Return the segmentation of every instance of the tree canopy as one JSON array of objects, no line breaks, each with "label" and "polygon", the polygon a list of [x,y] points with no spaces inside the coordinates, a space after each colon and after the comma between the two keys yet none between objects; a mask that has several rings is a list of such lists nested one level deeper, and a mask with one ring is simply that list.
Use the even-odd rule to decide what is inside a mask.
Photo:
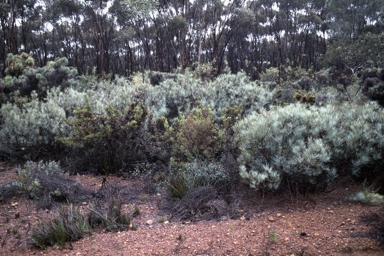
[{"label": "tree canopy", "polygon": [[[115,74],[127,76],[138,71],[150,70],[170,72],[176,69],[192,68],[199,64],[211,64],[216,76],[228,69],[232,72],[244,71],[255,80],[266,68],[277,67],[281,73],[284,67],[297,67],[314,70],[318,70],[329,64],[346,69],[362,64],[371,55],[353,57],[357,54],[354,46],[362,41],[370,43],[365,45],[368,49],[375,49],[377,39],[369,40],[368,37],[381,38],[384,31],[384,7],[380,0],[293,0],[289,1],[261,0],[254,1],[246,0],[192,0],[102,0],[98,1],[52,0],[3,0],[0,4],[0,43],[1,76],[6,74],[8,54],[18,54],[25,52],[34,58],[36,66],[42,67],[50,61],[64,57],[68,59],[68,65],[77,68],[79,74]],[[328,57],[330,52],[335,52],[338,59]],[[378,59],[374,65],[384,65]],[[356,63],[350,63],[351,57]]]}]

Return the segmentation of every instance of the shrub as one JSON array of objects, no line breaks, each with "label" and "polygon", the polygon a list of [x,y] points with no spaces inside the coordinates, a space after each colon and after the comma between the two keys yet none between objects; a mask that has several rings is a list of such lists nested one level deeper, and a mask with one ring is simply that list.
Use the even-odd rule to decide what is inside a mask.
[{"label": "shrub", "polygon": [[[33,59],[25,53],[18,55],[9,54],[7,58],[8,66],[6,70],[7,76],[4,81],[10,92],[14,92],[18,91],[21,96],[30,96],[33,91],[41,99],[45,98],[48,90],[52,88],[60,88],[61,90],[78,84],[77,75],[77,69],[67,66],[69,61],[65,58],[61,58],[48,62],[46,66],[39,68],[35,68]],[[8,100],[14,100],[15,93],[10,93]]]},{"label": "shrub", "polygon": [[186,116],[182,115],[175,119],[173,125],[170,130],[172,147],[172,155],[183,161],[190,161],[195,158],[206,159],[213,159],[218,152],[220,152],[222,146],[219,132],[214,123],[211,119],[212,111],[206,108],[199,108],[194,110]]},{"label": "shrub", "polygon": [[34,245],[41,249],[46,249],[47,245],[48,246],[60,245],[64,249],[67,242],[74,242],[84,237],[84,235],[91,233],[92,231],[87,218],[82,215],[79,208],[71,205],[67,208],[61,208],[57,217],[47,221],[41,223],[32,228],[32,241]]},{"label": "shrub", "polygon": [[0,132],[0,153],[10,158],[25,158],[29,159],[34,158],[43,153],[51,154],[58,145],[55,140],[55,137],[65,133],[67,125],[64,120],[65,112],[57,103],[48,98],[44,103],[35,98],[33,100],[21,105],[8,103],[1,105],[0,114],[2,118]]},{"label": "shrub", "polygon": [[274,109],[269,111],[264,110],[240,121],[235,127],[235,135],[240,151],[238,161],[240,165],[240,176],[254,188],[266,188],[275,189],[279,188],[282,181],[286,184],[294,184],[303,192],[309,189],[314,190],[325,185],[336,176],[336,172],[331,166],[350,168],[353,175],[367,176],[372,170],[362,174],[362,170],[371,165],[376,165],[381,161],[384,142],[383,131],[384,112],[375,103],[367,104],[363,106],[348,103],[344,103],[339,106],[307,107],[301,104],[296,104]]},{"label": "shrub", "polygon": [[228,192],[228,188],[236,179],[236,175],[234,175],[219,162],[210,162],[198,160],[187,163],[179,164],[171,162],[171,171],[165,181],[165,188],[168,195],[175,199],[181,199],[189,192],[194,189],[205,186],[212,186],[220,192]]},{"label": "shrub", "polygon": [[260,83],[257,81],[250,81],[248,77],[243,73],[236,74],[229,74],[221,75],[215,79],[212,83],[207,85],[207,98],[201,98],[200,101],[202,107],[208,107],[215,111],[215,120],[218,120],[225,112],[228,107],[242,106],[242,110],[241,114],[247,115],[253,112],[269,106],[272,102],[275,91],[274,86],[269,83]]},{"label": "shrub", "polygon": [[271,103],[274,92],[267,85],[249,81],[249,79],[244,73],[219,75],[214,81],[207,80],[203,81],[196,78],[190,73],[187,72],[185,75],[178,75],[176,80],[166,80],[157,86],[149,90],[146,102],[147,107],[153,114],[154,120],[162,116],[170,120],[177,117],[182,114],[188,114],[193,109],[197,107],[215,109],[215,120],[218,120],[228,106],[230,107],[243,105],[243,113],[247,114],[259,109]]},{"label": "shrub", "polygon": [[382,106],[384,106],[384,102],[383,98],[384,94],[384,78],[383,80],[384,69],[382,69],[381,72],[373,72],[376,74],[372,77],[366,77],[365,79],[363,75],[363,85],[362,92],[370,99],[376,101]]},{"label": "shrub", "polygon": [[78,168],[83,168],[82,166],[100,173],[106,174],[115,173],[126,167],[132,167],[133,164],[143,161],[144,156],[143,149],[143,145],[144,123],[146,120],[147,113],[143,105],[139,102],[133,104],[127,108],[124,113],[112,107],[105,107],[106,114],[99,114],[94,112],[88,100],[85,108],[75,110],[73,120],[67,123],[74,129],[70,136],[57,139],[73,150],[73,157]]},{"label": "shrub", "polygon": [[272,67],[270,68],[269,68],[264,72],[260,74],[260,80],[263,82],[270,82],[279,83],[279,70],[277,68],[273,67]]},{"label": "shrub", "polygon": [[360,191],[350,198],[353,202],[354,201],[367,204],[380,204],[384,203],[384,196],[374,192],[368,189],[364,189],[363,191]]},{"label": "shrub", "polygon": [[24,52],[18,55],[8,54],[6,59],[6,63],[7,67],[6,66],[5,73],[6,75],[15,76],[20,76],[26,68],[33,68],[35,64],[33,58],[26,53]]},{"label": "shrub", "polygon": [[90,192],[82,187],[75,181],[69,178],[69,176],[64,173],[58,162],[52,161],[44,163],[43,161],[37,162],[27,161],[24,167],[18,167],[16,170],[18,175],[16,181],[20,189],[28,198],[36,200],[38,208],[43,208],[45,209],[50,208],[53,202],[68,202],[75,203],[82,202]]}]

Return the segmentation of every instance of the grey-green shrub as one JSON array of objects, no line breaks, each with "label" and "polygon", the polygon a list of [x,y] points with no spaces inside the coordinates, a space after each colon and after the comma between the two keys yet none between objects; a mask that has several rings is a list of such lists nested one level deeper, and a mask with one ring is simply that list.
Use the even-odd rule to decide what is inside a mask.
[{"label": "grey-green shrub", "polygon": [[375,193],[375,192],[368,189],[364,189],[364,190],[358,192],[354,195],[350,197],[351,200],[357,202],[368,204],[383,204],[384,202],[384,196],[379,194],[380,193]]},{"label": "grey-green shrub", "polygon": [[64,109],[51,99],[47,99],[46,101],[40,101],[32,94],[33,99],[32,100],[21,105],[17,104],[8,103],[1,105],[0,114],[2,118],[0,130],[0,153],[13,157],[24,157],[28,158],[36,156],[38,152],[50,149],[55,145],[55,136],[65,133],[67,126],[64,120],[65,114]]},{"label": "grey-green shrub", "polygon": [[196,180],[200,181],[200,183],[206,185],[210,185],[221,184],[230,180],[233,177],[230,177],[228,172],[227,172],[222,164],[217,162],[208,162],[196,160],[185,164],[185,172],[189,173],[194,176]]},{"label": "grey-green shrub", "polygon": [[184,75],[178,75],[177,79],[167,80],[152,88],[148,93],[147,106],[154,114],[154,118],[165,116],[176,117],[181,113],[186,114],[192,110],[195,106],[207,107],[215,110],[217,118],[224,112],[227,106],[243,105],[243,111],[247,114],[266,106],[271,102],[274,92],[273,90],[257,82],[252,82],[244,73],[232,74],[225,74],[218,77],[212,81],[204,81],[197,79],[189,72]]},{"label": "grey-green shrub", "polygon": [[373,103],[366,104],[362,106],[350,103],[345,103],[338,105],[327,105],[322,107],[308,106],[301,104],[294,104],[283,107],[276,107],[270,111],[264,110],[248,117],[239,122],[235,127],[235,138],[239,146],[240,154],[238,161],[240,165],[240,176],[249,183],[251,187],[278,189],[283,179],[302,187],[325,185],[336,176],[336,171],[333,167],[339,164],[351,169],[354,175],[359,175],[360,171],[369,164],[381,161],[384,142],[384,112],[377,104]]}]

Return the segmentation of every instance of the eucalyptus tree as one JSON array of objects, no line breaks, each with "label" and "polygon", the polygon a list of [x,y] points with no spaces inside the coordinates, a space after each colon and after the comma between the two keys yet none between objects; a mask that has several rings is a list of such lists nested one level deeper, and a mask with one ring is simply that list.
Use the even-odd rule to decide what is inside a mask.
[{"label": "eucalyptus tree", "polygon": [[332,36],[335,37],[347,39],[352,41],[356,39],[363,33],[365,28],[371,24],[373,24],[383,18],[384,12],[384,6],[382,0],[330,0],[327,5],[328,9],[328,18],[330,21],[330,25],[332,29]]}]

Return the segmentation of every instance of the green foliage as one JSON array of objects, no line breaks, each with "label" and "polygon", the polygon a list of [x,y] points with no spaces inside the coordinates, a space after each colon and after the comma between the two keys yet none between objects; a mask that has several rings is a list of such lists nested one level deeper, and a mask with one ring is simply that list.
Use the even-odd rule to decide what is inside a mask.
[{"label": "green foliage", "polygon": [[135,163],[142,161],[143,157],[143,150],[144,123],[146,120],[147,113],[144,107],[140,102],[132,104],[123,112],[109,106],[105,108],[106,114],[99,114],[94,112],[87,97],[87,104],[85,108],[73,110],[74,118],[67,123],[72,127],[73,131],[70,136],[57,139],[73,150],[74,156],[81,165],[85,164],[88,169],[94,170],[98,173],[109,174],[118,172],[124,167],[128,167]]},{"label": "green foliage", "polygon": [[276,231],[273,227],[270,227],[268,230],[268,239],[270,243],[274,244],[276,243],[278,239],[278,235]]},{"label": "green foliage", "polygon": [[249,113],[258,110],[271,102],[274,92],[266,86],[257,82],[251,82],[244,73],[220,75],[213,81],[208,80],[204,81],[198,79],[192,74],[188,72],[184,75],[178,75],[176,79],[166,80],[148,91],[146,103],[149,109],[153,114],[154,120],[162,116],[172,119],[180,115],[189,113],[192,109],[197,107],[208,108],[215,110],[215,120],[218,120],[228,106],[243,105],[243,113]]},{"label": "green foliage", "polygon": [[59,245],[63,248],[65,248],[66,243],[71,242],[77,241],[82,238],[87,234],[92,232],[91,226],[90,226],[87,218],[82,215],[79,208],[69,204],[69,208],[61,208],[57,217],[47,221],[41,223],[32,228],[32,241],[34,245],[41,249],[45,249],[49,246]]},{"label": "green foliage", "polygon": [[351,43],[343,40],[337,41],[329,47],[324,57],[324,66],[333,66],[340,70],[347,70],[355,75],[360,68],[366,68],[373,65],[375,68],[383,64],[382,57],[384,53],[384,33],[376,34],[367,33],[362,35],[356,40]]},{"label": "green foliage", "polygon": [[263,82],[270,82],[279,83],[279,72],[278,68],[274,67],[270,67],[272,68],[269,68],[264,72],[260,74],[260,80]]},{"label": "green foliage", "polygon": [[339,106],[310,107],[300,104],[296,104],[274,109],[249,116],[238,123],[235,127],[235,137],[240,150],[240,155],[238,159],[240,166],[240,175],[251,187],[275,189],[279,188],[282,182],[290,186],[295,185],[298,190],[302,192],[318,189],[323,187],[337,175],[333,167],[351,168],[352,174],[364,176],[373,171],[370,167],[368,173],[360,172],[366,167],[381,162],[384,139],[382,135],[384,116],[383,110],[373,103],[362,106],[346,103]]},{"label": "green foliage", "polygon": [[169,131],[171,144],[172,155],[183,161],[190,161],[195,158],[206,159],[213,159],[216,153],[221,151],[222,143],[219,132],[211,118],[213,113],[210,109],[204,108],[199,108],[194,110],[186,116],[182,115],[175,119],[172,126]]},{"label": "green foliage", "polygon": [[188,172],[184,169],[177,169],[175,170],[170,172],[164,183],[165,190],[166,192],[171,198],[176,199],[180,199],[184,197],[188,192],[195,188],[197,188],[203,186],[200,182],[194,175],[193,173]]}]

